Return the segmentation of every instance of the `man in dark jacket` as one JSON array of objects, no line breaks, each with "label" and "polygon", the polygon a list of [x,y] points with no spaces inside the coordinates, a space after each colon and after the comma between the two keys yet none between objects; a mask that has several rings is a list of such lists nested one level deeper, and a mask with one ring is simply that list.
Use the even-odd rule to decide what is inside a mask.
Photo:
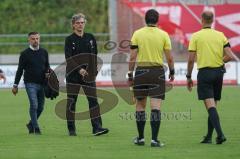
[{"label": "man in dark jacket", "polygon": [[93,35],[89,33],[84,33],[84,28],[86,23],[86,19],[84,15],[80,13],[73,16],[72,19],[72,25],[73,33],[66,38],[65,43],[65,56],[67,63],[66,71],[67,93],[67,111],[66,109],[67,124],[70,136],[76,136],[75,119],[75,115],[76,103],[81,86],[84,92],[87,97],[88,102],[92,127],[92,133],[96,136],[108,133],[109,130],[105,128],[102,128],[102,123],[99,106],[97,99],[96,90],[96,83],[95,81],[97,73],[97,46],[96,41]]},{"label": "man in dark jacket", "polygon": [[49,64],[48,56],[48,52],[44,49],[39,47],[40,40],[40,36],[38,32],[30,32],[28,35],[29,47],[23,51],[21,53],[19,60],[18,68],[16,73],[15,80],[12,90],[12,92],[15,96],[18,92],[18,85],[20,80],[23,73],[24,71],[24,82],[29,101],[30,105],[30,110],[29,110],[31,121],[26,125],[29,131],[29,134],[34,134],[32,133],[39,135],[41,134],[40,128],[38,123],[38,119],[43,111],[45,98],[44,93],[44,84],[46,76],[46,73],[50,67]]}]

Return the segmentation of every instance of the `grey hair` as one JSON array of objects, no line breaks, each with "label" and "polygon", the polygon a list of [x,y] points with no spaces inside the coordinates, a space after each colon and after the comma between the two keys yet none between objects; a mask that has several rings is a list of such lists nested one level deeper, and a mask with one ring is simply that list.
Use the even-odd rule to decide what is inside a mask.
[{"label": "grey hair", "polygon": [[75,13],[72,17],[72,21],[71,19],[73,25],[77,20],[79,20],[81,18],[83,18],[86,24],[86,21],[87,23],[86,16],[84,14],[80,13],[76,14]]}]

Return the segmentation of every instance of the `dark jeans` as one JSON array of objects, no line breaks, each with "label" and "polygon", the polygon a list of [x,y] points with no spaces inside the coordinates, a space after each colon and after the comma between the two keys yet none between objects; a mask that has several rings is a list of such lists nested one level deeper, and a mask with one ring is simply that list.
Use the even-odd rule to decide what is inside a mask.
[{"label": "dark jeans", "polygon": [[97,100],[96,89],[96,85],[95,81],[90,83],[83,82],[82,80],[81,80],[76,83],[76,81],[71,81],[67,80],[67,98],[68,98],[67,102],[67,106],[66,113],[68,130],[71,131],[75,131],[75,116],[76,104],[79,92],[81,87],[82,87],[85,94],[87,98],[89,106],[89,110],[93,132],[99,128],[103,127],[102,126],[102,120],[101,118],[99,105]]},{"label": "dark jeans", "polygon": [[30,115],[31,121],[30,121],[34,129],[35,128],[39,128],[38,121],[37,121],[40,116],[42,112],[43,111],[45,98],[43,85],[38,84],[34,83],[25,83],[25,86],[29,101],[30,105],[29,113]]}]

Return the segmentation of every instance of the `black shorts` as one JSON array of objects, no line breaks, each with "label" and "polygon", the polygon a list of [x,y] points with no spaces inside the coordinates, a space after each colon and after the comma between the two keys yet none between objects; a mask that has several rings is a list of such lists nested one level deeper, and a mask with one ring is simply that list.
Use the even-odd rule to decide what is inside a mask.
[{"label": "black shorts", "polygon": [[223,80],[224,71],[223,67],[219,67],[217,68],[205,68],[199,69],[199,71],[197,77],[197,85],[198,99],[200,100],[204,100],[210,98],[214,98],[216,101],[221,99],[221,95]]},{"label": "black shorts", "polygon": [[152,67],[137,67],[136,72],[135,70],[134,83],[133,89],[134,91],[134,95],[136,99],[140,100],[148,96],[149,96],[152,98],[156,98],[164,100],[165,98],[165,72],[163,67],[159,66],[154,66]]}]

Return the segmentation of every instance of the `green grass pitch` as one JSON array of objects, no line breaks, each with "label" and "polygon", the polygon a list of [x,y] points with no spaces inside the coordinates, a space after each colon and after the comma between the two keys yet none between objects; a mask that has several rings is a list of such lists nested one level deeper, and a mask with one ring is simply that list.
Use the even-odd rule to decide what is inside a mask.
[{"label": "green grass pitch", "polygon": [[[77,137],[70,137],[67,135],[66,122],[57,117],[54,112],[55,104],[67,95],[61,93],[61,96],[55,100],[46,100],[45,109],[40,120],[40,125],[43,133],[41,136],[29,135],[25,126],[29,119],[28,110],[28,102],[25,90],[21,90],[16,97],[12,95],[10,89],[4,89],[0,90],[0,159],[71,159],[75,158],[94,159],[119,159],[123,158],[130,159],[142,159],[151,158],[172,159],[176,158],[189,159],[208,159],[212,158],[225,159],[237,159],[240,155],[240,129],[239,125],[240,121],[240,87],[235,87],[225,86],[223,89],[222,100],[218,105],[218,109],[221,119],[221,123],[225,134],[227,138],[227,142],[222,145],[216,145],[214,140],[214,144],[206,145],[200,144],[199,142],[205,134],[207,130],[207,113],[202,102],[197,100],[196,89],[190,94],[185,87],[176,87],[167,93],[166,99],[162,106],[162,112],[166,112],[161,125],[159,137],[161,141],[165,142],[166,146],[162,148],[150,148],[150,125],[148,120],[145,129],[145,146],[140,147],[133,145],[132,140],[137,134],[135,120],[128,115],[135,112],[134,106],[127,105],[120,97],[117,107],[102,116],[104,125],[110,129],[110,133],[106,135],[97,137],[92,136],[91,131],[90,121],[77,121]],[[87,110],[87,106],[85,98],[81,97],[78,101],[78,111]],[[112,88],[108,90],[116,93]],[[214,131],[214,138],[217,136]],[[173,117],[174,114],[179,116]]]}]

